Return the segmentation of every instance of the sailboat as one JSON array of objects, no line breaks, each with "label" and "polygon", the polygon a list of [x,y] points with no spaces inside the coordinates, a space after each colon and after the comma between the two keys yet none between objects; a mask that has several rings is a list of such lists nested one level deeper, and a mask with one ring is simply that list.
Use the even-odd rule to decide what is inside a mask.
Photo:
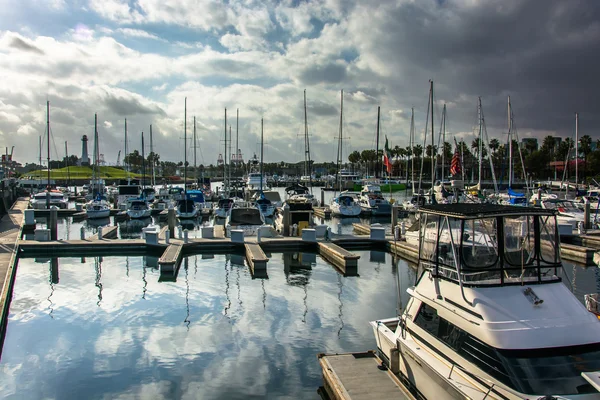
[{"label": "sailboat", "polygon": [[184,182],[184,194],[183,199],[178,200],[176,207],[176,211],[178,218],[183,219],[188,219],[195,218],[198,214],[198,209],[194,200],[190,198],[187,189],[187,98],[185,98],[184,113]]},{"label": "sailboat", "polygon": [[255,201],[257,207],[260,211],[263,217],[273,217],[275,210],[275,208],[270,199],[265,196],[263,192],[263,181],[262,177],[264,176],[263,171],[263,157],[264,153],[263,142],[263,119],[261,119],[261,139],[260,174],[261,178],[260,182],[258,195]]},{"label": "sailboat", "polygon": [[[46,209],[57,208],[64,209],[68,208],[68,200],[63,192],[51,189],[51,182],[50,175],[51,177],[50,162],[50,116],[49,101],[47,101],[47,160],[48,164],[47,175],[47,186],[45,190],[34,195],[30,201],[30,207],[34,209]],[[41,163],[41,138],[40,140],[40,165]]]},{"label": "sailboat", "polygon": [[100,182],[97,176],[97,172],[99,156],[98,134],[97,123],[97,114],[95,114],[94,133],[94,159],[92,181],[91,192],[94,198],[86,204],[86,214],[89,219],[98,219],[110,217],[110,205],[103,194],[103,185],[100,185]]},{"label": "sailboat", "polygon": [[[129,206],[127,210],[127,214],[130,218],[135,219],[143,219],[150,218],[152,211],[149,206],[147,199],[143,195],[143,189],[142,191],[142,195],[139,197],[131,201]],[[142,131],[142,172],[143,170],[142,179],[142,187],[145,179],[145,168],[144,145],[144,136]]]},{"label": "sailboat", "polygon": [[340,124],[338,141],[337,162],[338,166],[336,174],[336,184],[339,184],[340,194],[332,199],[330,206],[332,216],[353,217],[360,215],[361,211],[360,205],[355,200],[355,198],[346,192],[341,192],[341,180],[339,176],[339,172],[343,161],[342,154],[343,114],[343,89],[341,93]]}]

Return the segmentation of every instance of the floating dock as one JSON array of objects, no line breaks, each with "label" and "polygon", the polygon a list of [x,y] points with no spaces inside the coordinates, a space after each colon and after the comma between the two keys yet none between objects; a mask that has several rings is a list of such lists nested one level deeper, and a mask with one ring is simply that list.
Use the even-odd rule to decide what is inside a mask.
[{"label": "floating dock", "polygon": [[318,358],[323,372],[323,387],[328,397],[337,400],[398,399],[417,400],[401,382],[397,376],[384,366],[380,358],[372,351],[358,353],[336,354],[319,354]]}]

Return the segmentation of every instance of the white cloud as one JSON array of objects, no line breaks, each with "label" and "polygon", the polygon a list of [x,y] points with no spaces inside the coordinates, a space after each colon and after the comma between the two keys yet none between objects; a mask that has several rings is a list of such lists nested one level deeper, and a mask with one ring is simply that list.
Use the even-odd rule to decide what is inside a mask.
[{"label": "white cloud", "polygon": [[144,38],[162,41],[164,41],[165,40],[161,38],[156,35],[143,30],[138,29],[126,28],[120,28],[116,31],[126,36],[133,37]]},{"label": "white cloud", "polygon": [[167,84],[166,82],[159,86],[154,86],[153,85],[152,90],[157,91],[163,91],[167,88]]}]

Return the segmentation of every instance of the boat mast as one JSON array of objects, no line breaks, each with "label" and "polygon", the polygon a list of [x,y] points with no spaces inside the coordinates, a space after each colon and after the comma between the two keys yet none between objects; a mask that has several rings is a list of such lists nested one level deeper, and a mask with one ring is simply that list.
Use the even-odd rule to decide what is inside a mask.
[{"label": "boat mast", "polygon": [[[47,155],[47,189],[49,192],[50,188],[50,147],[49,143],[50,139],[50,129],[49,108],[49,101],[47,101]],[[49,204],[50,200],[49,196],[47,196],[47,208],[49,208]]]},{"label": "boat mast", "polygon": [[197,137],[196,136],[196,118],[194,115],[193,119],[194,123],[193,135],[194,151],[194,173],[195,181],[196,185],[198,183],[197,168],[196,146]]},{"label": "boat mast", "polygon": [[413,195],[415,190],[414,179],[414,139],[415,133],[414,128],[414,108],[415,107],[411,108],[411,121],[409,137],[409,144],[411,151],[411,175],[412,189]]},{"label": "boat mast", "polygon": [[512,158],[512,119],[511,114],[512,112],[511,107],[510,96],[508,96],[508,129],[509,151],[509,172],[508,181],[509,179],[508,187],[510,188],[512,187],[513,179],[513,173],[512,166],[513,168]]},{"label": "boat mast", "polygon": [[433,197],[433,191],[435,175],[435,165],[434,161],[436,154],[434,142],[434,100],[433,83],[433,79],[430,82],[430,92],[431,114],[431,137],[432,141],[431,156],[431,193]]},{"label": "boat mast", "polygon": [[308,131],[307,114],[307,107],[306,92],[306,88],[304,91],[304,111],[305,133],[305,176],[309,176],[309,183],[311,192],[312,194],[312,177],[310,165],[310,148]]},{"label": "boat mast", "polygon": [[68,149],[67,145],[67,141],[65,141],[66,164],[67,172],[67,189],[69,188],[70,180],[69,161]]},{"label": "boat mast", "polygon": [[150,126],[150,153],[152,156],[152,170],[151,185],[154,186],[156,185],[155,178],[155,170],[156,158],[153,147],[153,142],[152,123]]},{"label": "boat mast", "polygon": [[378,106],[377,116],[376,135],[376,160],[375,179],[379,178],[380,168],[379,146],[379,139],[380,119],[380,106]]},{"label": "boat mast", "polygon": [[144,189],[145,185],[145,174],[146,170],[145,165],[145,161],[144,142],[144,134],[142,131],[141,136],[142,156],[142,190]]},{"label": "boat mast", "polygon": [[[39,139],[39,158],[40,172],[43,168],[42,159],[42,137],[40,134]],[[40,179],[39,178],[38,191],[42,186],[43,182],[42,178],[42,174],[41,173],[38,175]]]},{"label": "boat mast", "polygon": [[231,148],[232,144],[231,125],[229,127],[229,152],[230,162],[230,166],[228,170],[228,181],[231,182],[231,177],[232,163],[233,163],[231,159],[232,157],[232,153]]},{"label": "boat mast", "polygon": [[478,189],[481,190],[482,163],[483,144],[482,135],[482,126],[481,103],[481,99],[479,96],[478,101],[478,107],[479,129],[479,135],[478,158],[479,166],[478,175],[479,173],[478,180]]},{"label": "boat mast", "polygon": [[262,195],[263,189],[263,118],[261,118],[261,148],[260,153],[261,157],[260,164],[260,192]]},{"label": "boat mast", "polygon": [[443,183],[445,176],[444,174],[445,170],[445,151],[446,123],[446,105],[445,103],[443,107],[442,118],[442,122],[443,120],[442,127],[443,125],[442,132],[441,157],[441,180]]},{"label": "boat mast", "polygon": [[[128,184],[130,184],[129,167],[128,147],[127,140],[127,119],[125,118],[124,128],[125,132],[125,143],[124,148],[125,154],[124,161],[125,165],[127,174],[127,178]],[[126,163],[125,161],[126,159],[127,161]]]},{"label": "boat mast", "polygon": [[186,200],[187,198],[187,97],[185,97],[184,100],[184,194]]},{"label": "boat mast", "polygon": [[578,125],[579,125],[578,121],[579,121],[578,117],[578,113],[576,111],[575,116],[576,120],[575,131],[575,187],[577,190],[578,186]]},{"label": "boat mast", "polygon": [[97,191],[98,190],[97,185],[97,171],[98,149],[98,140],[97,119],[97,113],[95,114],[94,131],[94,145],[93,160],[94,162],[92,170],[92,195],[94,199],[94,189],[95,187]]},{"label": "boat mast", "polygon": [[340,124],[339,128],[338,147],[337,160],[336,181],[339,185],[340,193],[342,188],[341,180],[339,174],[340,169],[341,165],[342,151],[342,146],[343,122],[342,124],[343,118],[343,89],[341,90],[340,113]]},{"label": "boat mast", "polygon": [[223,171],[223,179],[224,185],[223,185],[225,193],[226,192],[228,192],[227,178],[226,174],[227,166],[227,110],[225,107],[225,114],[224,135],[225,139],[224,148]]},{"label": "boat mast", "polygon": [[237,172],[237,170],[239,166],[240,161],[239,136],[239,109],[238,107],[236,114],[236,149],[235,147],[236,154],[236,158],[235,156],[236,162],[235,167]]}]

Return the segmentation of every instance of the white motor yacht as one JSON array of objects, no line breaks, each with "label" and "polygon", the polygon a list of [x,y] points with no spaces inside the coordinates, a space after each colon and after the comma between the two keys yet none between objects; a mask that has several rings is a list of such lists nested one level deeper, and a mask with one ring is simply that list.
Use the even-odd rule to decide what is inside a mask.
[{"label": "white motor yacht", "polygon": [[47,205],[49,202],[50,208],[67,209],[68,207],[68,200],[63,192],[56,190],[45,190],[34,195],[31,199],[29,204],[32,209],[48,209]]},{"label": "white motor yacht", "polygon": [[[585,224],[585,214],[584,210],[577,206],[572,200],[560,199],[549,199],[545,200],[542,200],[540,204],[542,208],[557,211],[557,219],[559,226],[569,225],[573,231],[583,227]],[[593,230],[598,227],[595,215],[595,213],[592,213],[591,218],[591,226]],[[572,234],[572,230],[570,233],[565,230],[561,230],[561,235],[565,235]]]},{"label": "white motor yacht", "polygon": [[360,205],[356,202],[354,197],[350,195],[343,191],[340,195],[332,199],[330,206],[332,216],[353,217],[360,215],[361,211]]},{"label": "white motor yacht", "polygon": [[238,202],[233,202],[228,212],[225,223],[227,237],[231,237],[231,230],[244,230],[244,236],[253,236],[257,235],[258,228],[265,224],[264,217],[258,208],[253,203],[240,201]]},{"label": "white motor yacht", "polygon": [[151,217],[151,210],[148,205],[147,200],[139,198],[138,199],[132,200],[128,203],[129,205],[127,211],[127,215],[132,219],[138,219],[147,218]]},{"label": "white motor yacht", "polygon": [[365,184],[362,189],[359,197],[358,202],[363,213],[371,215],[390,215],[391,213],[392,207],[389,201],[384,198],[381,192],[380,186],[375,184]]},{"label": "white motor yacht", "polygon": [[371,321],[378,350],[384,361],[422,399],[600,399],[600,323],[561,281],[560,245],[554,210],[486,204],[449,204],[445,205],[425,205],[420,208],[420,244],[417,283],[408,290],[409,300],[400,317]]}]

